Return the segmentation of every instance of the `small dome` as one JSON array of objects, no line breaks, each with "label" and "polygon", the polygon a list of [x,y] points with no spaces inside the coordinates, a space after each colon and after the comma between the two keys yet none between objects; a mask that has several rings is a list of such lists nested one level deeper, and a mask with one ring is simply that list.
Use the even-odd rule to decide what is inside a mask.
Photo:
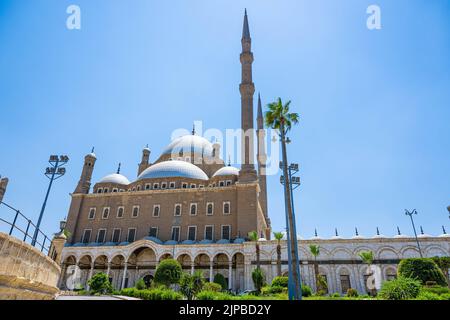
[{"label": "small dome", "polygon": [[382,234],[377,234],[371,238],[375,239],[379,239],[386,238],[386,236]]},{"label": "small dome", "polygon": [[354,239],[365,239],[365,237],[361,235],[355,235],[351,238]]},{"label": "small dome", "polygon": [[442,234],[438,237],[442,238],[446,238],[449,237],[450,239],[450,234],[445,233],[443,234]]},{"label": "small dome", "polygon": [[419,238],[428,238],[433,236],[426,234],[424,233],[417,236]]},{"label": "small dome", "polygon": [[394,238],[399,239],[409,238],[409,236],[407,235],[402,234],[398,234],[394,236]]},{"label": "small dome", "polygon": [[91,152],[92,153],[87,154],[87,156],[91,157],[96,159],[96,157],[95,153]]},{"label": "small dome", "polygon": [[213,147],[211,143],[206,139],[200,136],[196,135],[186,135],[175,139],[163,150],[162,154],[171,154],[177,157],[181,153],[188,155],[193,151],[194,153],[201,154],[208,157],[213,157]]},{"label": "small dome", "polygon": [[220,176],[225,176],[234,175],[238,176],[239,174],[239,169],[236,168],[231,166],[226,166],[221,168],[214,173],[213,177]]},{"label": "small dome", "polygon": [[202,180],[209,180],[208,176],[198,167],[188,162],[181,161],[175,160],[170,161],[166,161],[157,163],[151,166],[145,170],[139,175],[138,180],[148,179],[155,178],[164,178],[173,177],[188,178]]},{"label": "small dome", "polygon": [[115,173],[106,176],[99,181],[98,183],[111,183],[115,184],[126,185],[130,184],[130,181],[124,176],[120,174]]}]

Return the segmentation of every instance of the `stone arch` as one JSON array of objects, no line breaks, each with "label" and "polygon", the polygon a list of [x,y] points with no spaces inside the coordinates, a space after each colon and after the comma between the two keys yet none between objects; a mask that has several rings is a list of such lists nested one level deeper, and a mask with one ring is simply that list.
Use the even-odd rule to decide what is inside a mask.
[{"label": "stone arch", "polygon": [[232,277],[233,289],[238,292],[242,291],[244,289],[245,279],[245,255],[241,252],[237,251],[239,252],[234,252],[231,257],[232,257],[232,263],[234,271],[232,275]]},{"label": "stone arch", "polygon": [[424,248],[424,255],[427,257],[433,257],[437,256],[440,257],[447,256],[450,254],[446,252],[445,249],[439,246],[435,245],[431,245]]},{"label": "stone arch", "polygon": [[383,246],[377,250],[375,257],[378,259],[398,259],[399,257],[398,252],[393,247],[389,246]]},{"label": "stone arch", "polygon": [[195,270],[196,269],[202,272],[204,277],[208,279],[210,276],[210,268],[211,258],[209,254],[205,252],[198,252],[194,259]]},{"label": "stone arch", "polygon": [[190,254],[185,252],[178,254],[178,255],[176,259],[179,262],[182,267],[182,269],[191,269],[193,261],[193,260]]},{"label": "stone arch", "polygon": [[373,249],[367,246],[361,245],[354,249],[352,253],[354,257],[360,258],[359,257],[359,253],[363,252],[364,251],[370,251],[374,252],[374,256],[376,256],[376,254]]},{"label": "stone arch", "polygon": [[338,280],[337,282],[337,286],[341,294],[345,294],[349,288],[355,288],[355,278],[353,273],[350,267],[343,265],[344,266],[339,266],[336,270],[336,275]]},{"label": "stone arch", "polygon": [[348,249],[344,247],[338,247],[333,250],[332,249],[331,255],[330,253],[332,259],[337,260],[349,260],[354,259],[354,256],[352,252]]},{"label": "stone arch", "polygon": [[156,251],[151,247],[147,246],[140,246],[142,247],[135,248],[130,255],[128,260],[129,266],[135,266],[140,269],[145,268],[143,269],[150,267],[154,267],[157,263]]},{"label": "stone arch", "polygon": [[389,266],[384,266],[383,275],[385,280],[388,281],[396,278],[397,276],[397,267],[394,265],[387,265]]},{"label": "stone arch", "polygon": [[159,261],[157,262],[160,262],[167,259],[173,259],[173,257],[171,253],[166,252],[162,254],[161,254],[157,260]]},{"label": "stone arch", "polygon": [[402,259],[407,258],[419,258],[420,256],[420,254],[418,248],[414,246],[406,246],[401,250],[401,254],[400,258]]}]

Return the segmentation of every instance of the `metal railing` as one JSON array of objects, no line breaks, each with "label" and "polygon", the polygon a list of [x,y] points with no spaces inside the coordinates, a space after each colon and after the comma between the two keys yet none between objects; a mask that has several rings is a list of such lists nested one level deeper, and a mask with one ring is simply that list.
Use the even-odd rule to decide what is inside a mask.
[{"label": "metal railing", "polygon": [[[34,247],[38,248],[42,252],[48,254],[50,247],[50,238],[39,229],[38,229],[34,223],[17,209],[8,204],[4,202],[0,201],[0,209],[2,205],[8,209],[10,209],[13,214],[9,219],[2,216],[0,216],[0,221],[9,226],[9,236],[15,236],[20,239],[25,242],[31,243],[33,239],[33,234],[37,231],[38,236]],[[16,236],[17,232],[21,235],[18,237]]]}]

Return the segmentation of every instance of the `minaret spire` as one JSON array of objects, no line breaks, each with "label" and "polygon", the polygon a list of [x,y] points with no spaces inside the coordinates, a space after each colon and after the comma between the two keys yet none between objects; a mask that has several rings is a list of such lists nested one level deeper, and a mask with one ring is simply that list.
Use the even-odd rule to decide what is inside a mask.
[{"label": "minaret spire", "polygon": [[117,172],[117,174],[120,174],[121,167],[121,163],[119,161]]},{"label": "minaret spire", "polygon": [[255,86],[252,79],[252,64],[254,60],[253,54],[251,51],[251,42],[247,12],[245,9],[245,11],[243,26],[243,32],[241,41],[242,47],[242,51],[240,55],[240,61],[242,66],[241,83],[239,88],[241,96],[241,127],[242,131],[241,140],[241,169],[239,179],[242,182],[248,183],[257,181],[257,176],[254,164],[254,137],[253,98],[255,90]]},{"label": "minaret spire", "polygon": [[270,228],[270,221],[268,213],[267,196],[266,166],[267,161],[266,148],[266,132],[264,128],[264,122],[262,110],[262,106],[260,93],[258,93],[258,100],[257,123],[257,150],[258,172],[258,177],[260,189],[261,190],[260,197],[260,202],[262,210],[266,218],[267,223]]}]

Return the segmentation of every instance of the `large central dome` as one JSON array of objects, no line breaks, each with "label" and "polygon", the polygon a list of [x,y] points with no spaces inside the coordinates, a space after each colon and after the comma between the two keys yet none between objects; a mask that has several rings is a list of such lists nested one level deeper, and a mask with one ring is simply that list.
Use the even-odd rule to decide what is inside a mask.
[{"label": "large central dome", "polygon": [[174,160],[156,163],[145,170],[139,175],[138,180],[157,178],[164,178],[173,177],[188,178],[202,180],[209,180],[208,176],[198,167],[188,162]]},{"label": "large central dome", "polygon": [[186,135],[175,139],[163,150],[163,155],[171,154],[175,158],[181,154],[188,155],[192,152],[208,157],[213,157],[213,147],[211,142],[200,136],[196,135]]}]

